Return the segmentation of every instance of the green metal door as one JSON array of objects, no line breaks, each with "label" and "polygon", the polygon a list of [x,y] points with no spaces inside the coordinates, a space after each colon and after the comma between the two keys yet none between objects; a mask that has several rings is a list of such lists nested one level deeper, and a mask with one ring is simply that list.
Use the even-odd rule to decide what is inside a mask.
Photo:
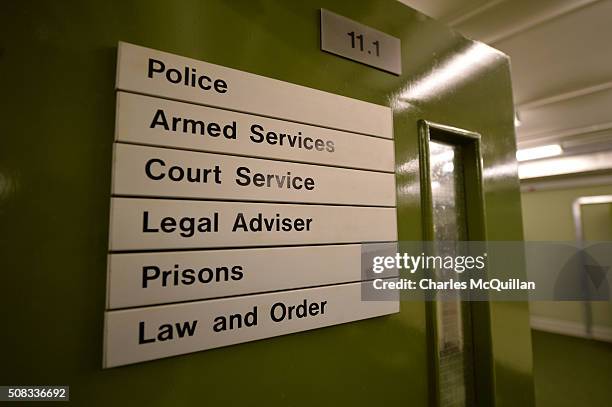
[{"label": "green metal door", "polygon": [[[480,133],[487,237],[493,240],[522,240],[519,188],[516,171],[512,97],[508,59],[497,51],[464,38],[431,19],[393,0],[351,2],[339,0],[305,1],[94,0],[86,2],[62,0],[42,2],[29,0],[3,3],[0,8],[0,80],[4,98],[0,158],[0,195],[3,320],[0,384],[68,384],[73,405],[258,405],[279,406],[342,405],[426,406],[434,404],[427,303],[403,302],[400,314],[108,370],[101,370],[110,181],[115,102],[114,86],[117,42],[124,41],[386,106],[394,109],[399,240],[424,240],[419,161],[419,121],[426,120]],[[499,303],[471,311],[490,324],[473,343],[485,342],[490,349],[477,364],[491,367],[474,381],[486,383],[486,403],[502,406],[533,406],[531,347],[527,305]],[[403,73],[399,77],[319,50],[319,11],[322,7],[401,39]]]}]

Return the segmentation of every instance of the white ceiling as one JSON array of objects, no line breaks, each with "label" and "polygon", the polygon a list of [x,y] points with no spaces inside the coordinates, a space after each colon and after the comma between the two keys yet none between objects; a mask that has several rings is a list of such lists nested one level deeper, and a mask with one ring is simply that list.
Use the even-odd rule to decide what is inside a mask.
[{"label": "white ceiling", "polygon": [[487,43],[510,56],[515,104],[521,124],[517,129],[517,140],[520,148],[560,142],[567,155],[612,149],[612,0],[399,0],[403,3],[447,24],[467,37]]}]

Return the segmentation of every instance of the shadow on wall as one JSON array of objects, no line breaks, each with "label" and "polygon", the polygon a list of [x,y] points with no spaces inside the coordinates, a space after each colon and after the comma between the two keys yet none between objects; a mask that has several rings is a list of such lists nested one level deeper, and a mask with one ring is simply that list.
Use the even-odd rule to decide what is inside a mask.
[{"label": "shadow on wall", "polygon": [[[578,197],[600,195],[612,195],[612,185],[550,189],[522,192],[522,204],[525,241],[575,241],[576,235],[572,210],[572,204]],[[588,304],[589,312],[585,312],[585,304],[581,302],[534,302],[530,303],[531,328],[575,336],[584,336],[588,332],[595,338],[612,342],[612,302],[592,302]],[[609,204],[604,205],[587,205],[582,208],[582,220],[585,240],[592,241],[612,240],[612,212]]]}]

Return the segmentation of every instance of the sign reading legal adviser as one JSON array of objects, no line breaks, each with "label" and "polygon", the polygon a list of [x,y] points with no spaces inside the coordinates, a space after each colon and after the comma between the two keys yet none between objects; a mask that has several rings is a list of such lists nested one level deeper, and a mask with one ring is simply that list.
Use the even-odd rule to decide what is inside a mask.
[{"label": "sign reading legal adviser", "polygon": [[[117,67],[117,111],[109,238],[109,280],[105,326],[105,367],[117,366],[398,312],[398,303],[360,302],[360,270],[354,259],[338,264],[336,257],[355,256],[359,243],[397,241],[391,109],[385,107],[121,42]],[[316,271],[291,266],[292,260],[306,262],[310,256]],[[189,304],[167,304],[195,300]]]},{"label": "sign reading legal adviser", "polygon": [[131,198],[111,198],[110,251],[177,249],[185,248],[240,247],[321,244],[396,241],[397,237],[395,208],[282,204],[206,201],[147,199]]}]

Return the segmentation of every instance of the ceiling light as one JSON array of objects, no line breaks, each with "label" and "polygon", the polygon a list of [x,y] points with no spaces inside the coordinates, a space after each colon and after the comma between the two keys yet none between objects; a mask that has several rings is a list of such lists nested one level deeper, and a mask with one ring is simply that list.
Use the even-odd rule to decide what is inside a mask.
[{"label": "ceiling light", "polygon": [[519,166],[518,172],[521,179],[534,178],[576,173],[608,170],[612,169],[612,151],[605,151],[605,152],[568,156],[564,156],[522,163]]},{"label": "ceiling light", "polygon": [[562,147],[558,144],[552,144],[531,148],[521,149],[516,152],[516,157],[518,161],[525,161],[561,155],[563,151]]}]

